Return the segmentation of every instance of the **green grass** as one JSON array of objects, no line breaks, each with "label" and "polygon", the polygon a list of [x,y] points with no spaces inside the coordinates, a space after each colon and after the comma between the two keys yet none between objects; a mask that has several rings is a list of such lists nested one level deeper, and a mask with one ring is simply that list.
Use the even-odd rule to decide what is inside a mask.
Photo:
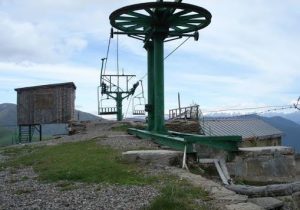
[{"label": "green grass", "polygon": [[30,146],[19,148],[10,148],[3,151],[4,154],[16,157],[9,161],[2,164],[2,167],[11,167],[16,168],[24,166],[32,166],[35,171],[39,174],[39,179],[42,180],[55,182],[60,180],[77,181],[93,183],[98,183],[131,184],[139,185],[152,183],[155,179],[153,177],[147,178],[143,176],[135,165],[125,164],[119,161],[119,152],[110,148],[97,145],[95,141],[86,141],[88,142],[69,143],[52,146],[36,147]]},{"label": "green grass", "polygon": [[11,145],[12,143],[12,139],[14,136],[14,132],[2,127],[0,127],[0,146],[4,146]]},{"label": "green grass", "polygon": [[[200,210],[213,209],[203,204],[210,199],[206,192],[200,188],[194,187],[184,180],[178,180],[178,177],[162,174],[154,176],[146,177],[142,175],[141,170],[137,165],[125,164],[120,160],[120,152],[97,144],[98,143],[94,140],[84,142],[68,143],[52,146],[38,146],[28,145],[20,147],[1,148],[1,153],[10,157],[10,160],[4,163],[0,163],[0,167],[7,168],[13,172],[22,167],[31,166],[38,174],[40,180],[45,181],[56,182],[61,191],[67,191],[76,189],[75,181],[91,183],[101,183],[131,185],[146,185],[150,184],[154,187],[160,189],[160,195],[153,200],[147,210],[154,210],[158,209],[163,210]],[[25,194],[31,191],[26,189],[14,192],[19,195]],[[21,179],[24,180],[28,179],[28,176]],[[200,204],[194,200],[201,200]]]},{"label": "green grass", "polygon": [[129,127],[130,127],[129,124],[122,124],[112,127],[112,131],[119,131],[126,132]]},{"label": "green grass", "polygon": [[[18,136],[17,131],[13,131],[6,128],[0,126],[0,147],[7,146],[15,144],[19,143],[18,142]],[[32,139],[32,142],[37,142],[39,141],[39,137],[37,133],[36,132]],[[54,138],[51,136],[44,135],[42,140],[44,141],[47,140]]]},{"label": "green grass", "polygon": [[205,191],[200,188],[191,186],[190,184],[185,181],[172,181],[167,184],[162,188],[160,196],[159,196],[153,201],[151,203],[147,210],[158,210],[156,209],[163,210],[195,210],[193,209],[201,210],[212,209],[207,206],[203,204],[197,204],[194,200],[198,199],[202,201],[206,201],[210,200],[209,195]]}]

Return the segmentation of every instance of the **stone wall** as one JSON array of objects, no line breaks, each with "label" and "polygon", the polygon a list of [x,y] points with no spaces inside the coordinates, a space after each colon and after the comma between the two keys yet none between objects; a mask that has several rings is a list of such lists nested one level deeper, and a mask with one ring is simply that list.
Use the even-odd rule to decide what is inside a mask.
[{"label": "stone wall", "polygon": [[253,138],[243,139],[243,141],[240,145],[240,147],[258,147],[275,146],[280,146],[281,144],[281,137],[273,137],[271,138]]},{"label": "stone wall", "polygon": [[228,162],[227,165],[230,174],[237,180],[252,182],[287,182],[294,181],[296,174],[296,168],[295,157],[293,149],[289,147],[258,147],[254,148],[246,148],[237,155],[232,162]]}]

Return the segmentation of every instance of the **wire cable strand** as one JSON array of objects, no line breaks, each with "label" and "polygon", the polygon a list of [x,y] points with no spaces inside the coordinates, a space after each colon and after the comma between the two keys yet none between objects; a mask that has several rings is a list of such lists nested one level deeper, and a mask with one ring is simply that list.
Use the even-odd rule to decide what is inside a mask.
[{"label": "wire cable strand", "polygon": [[234,111],[252,110],[259,109],[275,108],[291,108],[291,105],[273,105],[271,106],[265,106],[255,107],[239,108],[225,109],[215,110],[211,110],[205,112],[207,113],[215,113],[219,112]]},{"label": "wire cable strand", "polygon": [[[164,56],[164,60],[165,60],[170,56],[177,50],[186,42],[191,38],[189,37],[188,37],[180,44],[172,51],[165,57]],[[145,73],[139,80],[143,80],[147,75],[149,73]]]},{"label": "wire cable strand", "polygon": [[191,38],[189,37],[188,37],[180,44],[172,51],[163,59],[165,60],[170,56],[176,51],[186,42]]},{"label": "wire cable strand", "polygon": [[106,58],[105,61],[103,74],[105,74],[105,72],[107,64],[110,47],[111,41],[112,38],[110,34],[109,38],[107,50],[106,54]]}]

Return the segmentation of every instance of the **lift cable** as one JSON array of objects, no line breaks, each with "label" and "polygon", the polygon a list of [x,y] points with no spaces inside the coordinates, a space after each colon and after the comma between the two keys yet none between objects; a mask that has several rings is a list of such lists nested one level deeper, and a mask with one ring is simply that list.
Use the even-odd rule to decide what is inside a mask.
[{"label": "lift cable", "polygon": [[126,110],[125,119],[127,118],[128,111],[133,98],[133,94],[132,96],[131,94],[128,105]]},{"label": "lift cable", "polygon": [[[191,38],[189,37],[188,37],[180,44],[172,51],[163,59],[165,60],[170,56],[177,50],[186,42]],[[147,73],[146,73],[138,80],[143,80],[147,75]]]},{"label": "lift cable", "polygon": [[117,33],[116,51],[116,55],[117,59],[116,65],[117,63],[117,75],[119,75],[119,36]]},{"label": "lift cable", "polygon": [[[270,109],[263,111],[259,112],[255,112],[247,114],[231,115],[230,116],[216,117],[219,119],[224,119],[241,118],[247,118],[255,116],[259,116],[259,115],[271,112],[280,111],[289,109],[293,109],[294,107],[290,106],[292,107],[288,107],[278,108]],[[208,115],[207,117],[209,117]]]},{"label": "lift cable", "polygon": [[259,109],[274,108],[293,108],[293,106],[291,105],[276,105],[274,106],[265,106],[255,107],[239,108],[226,109],[214,110],[210,110],[205,112],[208,113],[215,113],[219,112],[232,111],[236,111],[251,110]]},{"label": "lift cable", "polygon": [[180,44],[172,51],[163,59],[165,60],[177,50],[186,42],[191,38],[189,37],[188,37]]},{"label": "lift cable", "polygon": [[139,80],[143,80],[147,75],[149,73],[145,73]]},{"label": "lift cable", "polygon": [[[119,76],[119,36],[117,33],[117,38],[116,49],[117,63],[116,61],[117,67],[117,75]],[[120,88],[119,82],[119,78],[118,76],[117,79],[117,87],[118,87],[117,91],[119,92]]]},{"label": "lift cable", "polygon": [[103,74],[105,74],[105,72],[107,64],[108,57],[109,53],[110,47],[112,36],[110,33],[108,44],[106,55],[104,66]]},{"label": "lift cable", "polygon": [[[300,110],[298,106],[300,105],[300,98],[299,96],[297,103],[292,105],[274,106],[255,107],[249,108],[236,109],[232,109],[222,110],[224,111],[242,110],[257,109],[266,108],[270,108],[267,110],[262,111],[258,112],[255,112],[247,114],[231,115],[227,117],[228,116],[221,117],[217,117],[220,119],[224,119],[241,118],[246,118],[256,116],[267,113],[272,112],[285,110],[292,109],[296,109]],[[205,112],[208,113],[213,113],[213,111],[209,111],[211,112]],[[217,112],[221,111],[221,110],[217,110]]]}]

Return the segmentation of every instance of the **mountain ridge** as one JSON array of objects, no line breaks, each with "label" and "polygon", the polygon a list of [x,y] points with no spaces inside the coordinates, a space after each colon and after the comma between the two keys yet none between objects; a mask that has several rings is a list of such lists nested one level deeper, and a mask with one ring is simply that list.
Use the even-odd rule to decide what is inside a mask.
[{"label": "mountain ridge", "polygon": [[[282,138],[282,145],[291,146],[295,148],[298,153],[300,153],[300,124],[298,124],[294,121],[292,121],[284,117],[280,116],[273,116],[269,117],[265,116],[256,116],[268,123],[274,127],[282,131],[284,134]],[[7,137],[8,133],[7,130],[16,131],[17,125],[17,117],[16,104],[8,103],[0,104],[0,126],[5,129],[3,131]],[[59,124],[46,125],[48,126],[43,127],[43,134],[47,135],[62,134],[67,132],[65,125]],[[75,113],[77,119],[79,116],[79,120],[84,121],[88,120],[92,121],[103,120],[103,118],[93,115],[89,113],[76,110]],[[297,116],[293,118],[298,120]],[[211,117],[217,117],[216,115]]]}]

